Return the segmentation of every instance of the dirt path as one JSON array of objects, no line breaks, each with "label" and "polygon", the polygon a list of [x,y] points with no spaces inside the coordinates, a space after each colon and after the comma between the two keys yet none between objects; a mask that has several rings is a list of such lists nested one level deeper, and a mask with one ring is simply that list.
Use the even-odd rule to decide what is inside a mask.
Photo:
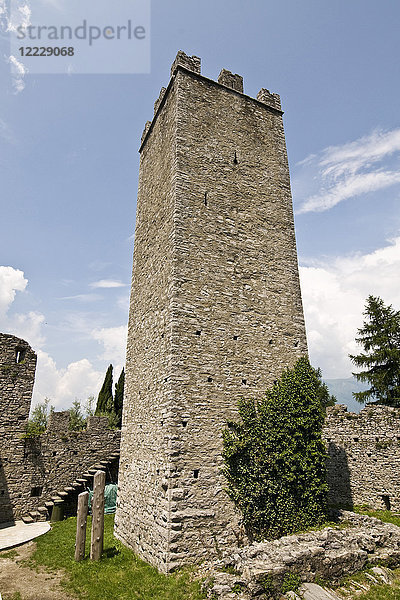
[{"label": "dirt path", "polygon": [[62,572],[48,572],[41,568],[34,570],[23,564],[24,561],[30,558],[36,546],[35,542],[29,542],[11,550],[0,552],[0,592],[2,596],[2,600],[76,600],[74,597],[66,593],[60,584],[63,574]]}]

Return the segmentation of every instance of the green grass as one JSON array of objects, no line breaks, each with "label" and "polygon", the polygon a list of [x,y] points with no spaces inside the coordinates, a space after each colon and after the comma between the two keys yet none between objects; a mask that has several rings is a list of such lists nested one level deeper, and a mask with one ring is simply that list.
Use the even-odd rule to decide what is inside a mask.
[{"label": "green grass", "polygon": [[384,510],[373,510],[366,507],[359,506],[354,507],[354,512],[359,513],[357,514],[365,515],[377,518],[384,522],[389,523],[395,524],[395,525],[400,527],[400,516],[390,511]]},{"label": "green grass", "polygon": [[393,573],[395,577],[394,582],[390,584],[372,585],[369,591],[363,594],[357,595],[357,600],[399,600],[400,596],[400,569],[395,569]]},{"label": "green grass", "polygon": [[11,550],[3,552],[0,553],[0,559],[11,559],[15,558],[18,554],[18,552],[14,549]]},{"label": "green grass", "polygon": [[[76,526],[76,518],[72,518],[53,524],[52,530],[37,539],[37,548],[32,558],[33,565],[42,565],[49,569],[65,569],[66,575],[63,586],[77,597],[87,600],[199,600],[206,597],[201,591],[201,583],[193,579],[189,570],[183,571],[166,576],[158,573],[156,569],[136,557],[132,551],[124,547],[113,535],[113,515],[105,515],[104,553],[101,561],[95,562],[86,558],[78,563],[74,561],[74,549]],[[90,545],[90,532],[91,522],[88,518],[86,552],[88,556]]]}]

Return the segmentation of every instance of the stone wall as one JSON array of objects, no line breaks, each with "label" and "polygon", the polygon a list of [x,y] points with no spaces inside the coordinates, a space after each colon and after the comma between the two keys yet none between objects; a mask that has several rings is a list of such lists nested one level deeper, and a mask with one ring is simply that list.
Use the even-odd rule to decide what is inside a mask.
[{"label": "stone wall", "polygon": [[238,397],[260,396],[286,366],[292,365],[307,349],[299,282],[288,165],[279,96],[263,90],[258,100],[243,94],[243,79],[223,69],[217,83],[200,75],[200,59],[178,53],[167,89],[163,89],[155,105],[155,113],[142,138],[127,355],[125,396],[121,449],[119,504],[116,517],[116,535],[159,569],[167,572],[185,562],[199,561],[235,544],[240,533],[234,509],[226,494],[221,469],[222,430],[227,419],[235,417]]},{"label": "stone wall", "polygon": [[13,518],[12,502],[21,494],[21,480],[24,475],[24,443],[21,437],[25,431],[28,419],[34,382],[36,363],[36,355],[26,341],[11,335],[0,334],[0,522],[9,521]]},{"label": "stone wall", "polygon": [[0,334],[0,522],[10,521],[43,504],[55,492],[68,485],[93,465],[119,450],[120,438],[120,430],[108,430],[107,417],[92,417],[88,419],[87,430],[80,432],[69,431],[69,412],[54,413],[50,416],[47,432],[36,438],[24,438],[28,420],[33,388],[36,364],[36,355],[26,341],[10,335]]},{"label": "stone wall", "polygon": [[400,409],[375,405],[366,406],[359,414],[349,413],[345,405],[337,405],[328,409],[323,435],[327,444],[329,456],[328,465],[328,477],[330,500],[332,504],[349,506],[365,504],[377,509],[388,508],[400,511]]},{"label": "stone wall", "polygon": [[69,431],[69,412],[54,412],[50,417],[47,431],[37,438],[29,438],[24,440],[24,472],[18,497],[13,499],[14,515],[17,517],[44,504],[55,492],[60,491],[82,475],[91,467],[120,449],[120,430],[109,430],[107,417],[89,417],[86,430],[80,431]]},{"label": "stone wall", "polygon": [[[212,582],[207,598],[226,600],[247,600],[271,597],[271,586],[276,592],[273,597],[283,597],[278,592],[286,575],[297,575],[302,582],[324,581],[337,582],[347,575],[355,573],[373,565],[385,565],[392,567],[400,564],[400,528],[390,523],[383,523],[377,519],[352,513],[347,511],[340,511],[338,525],[320,530],[282,537],[276,540],[256,543],[238,549],[216,562],[206,574]],[[304,595],[309,599],[322,600],[334,597],[321,591],[321,595]],[[359,594],[352,594],[350,598],[356,598]]]}]

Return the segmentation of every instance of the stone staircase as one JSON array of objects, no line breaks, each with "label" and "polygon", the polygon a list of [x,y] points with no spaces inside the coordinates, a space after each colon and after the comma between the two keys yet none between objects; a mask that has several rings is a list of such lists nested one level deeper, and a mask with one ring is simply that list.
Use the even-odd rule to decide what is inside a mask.
[{"label": "stone staircase", "polygon": [[118,450],[108,456],[108,458],[101,460],[88,469],[81,477],[77,478],[69,485],[51,495],[49,500],[42,505],[31,511],[21,516],[22,521],[27,524],[39,521],[45,521],[50,519],[53,507],[56,505],[63,505],[65,501],[71,498],[73,494],[82,492],[89,484],[92,484],[93,478],[96,472],[100,470],[106,471],[109,466],[116,460],[119,459],[120,454]]}]

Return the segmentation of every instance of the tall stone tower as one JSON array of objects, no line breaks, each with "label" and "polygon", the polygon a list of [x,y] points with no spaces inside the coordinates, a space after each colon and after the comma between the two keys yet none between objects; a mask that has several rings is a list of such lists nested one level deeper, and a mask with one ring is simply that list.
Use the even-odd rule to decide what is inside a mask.
[{"label": "tall stone tower", "polygon": [[225,491],[221,467],[221,433],[227,420],[235,416],[240,397],[260,397],[268,386],[307,349],[299,281],[288,165],[279,96],[262,89],[255,99],[243,94],[243,78],[223,69],[217,83],[201,75],[199,59],[179,52],[172,67],[169,85],[161,90],[151,123],[147,123],[142,140],[127,354],[125,402],[122,435],[119,502],[116,518],[116,535],[145,559],[166,573],[184,563],[202,560],[236,544],[240,532],[237,515]]}]

